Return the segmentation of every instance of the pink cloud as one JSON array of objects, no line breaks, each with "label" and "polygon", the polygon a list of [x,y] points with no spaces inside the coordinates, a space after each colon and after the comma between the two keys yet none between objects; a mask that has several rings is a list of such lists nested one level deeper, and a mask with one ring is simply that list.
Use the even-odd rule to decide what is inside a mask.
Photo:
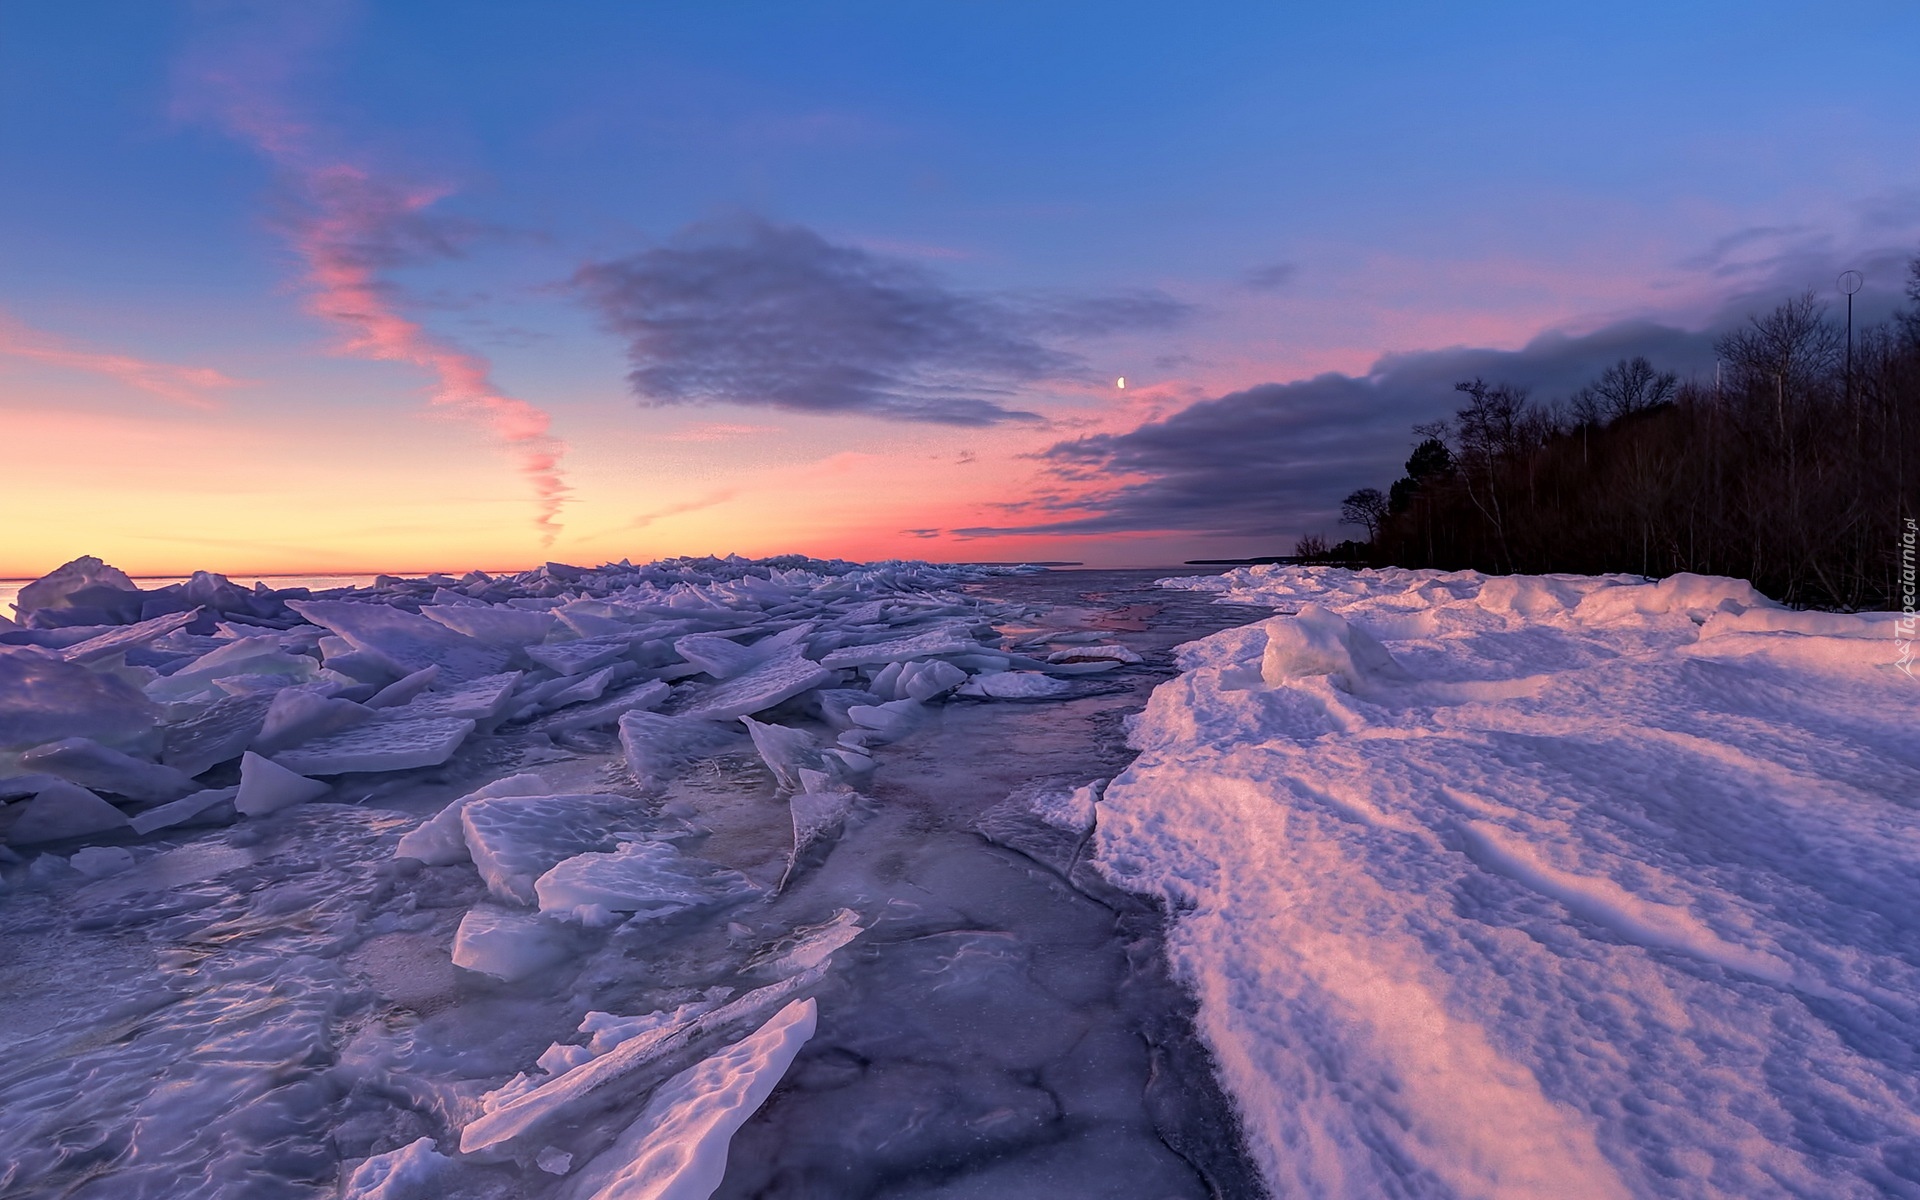
[{"label": "pink cloud", "polygon": [[403,312],[387,272],[403,263],[456,251],[460,227],[426,212],[447,190],[397,183],[355,163],[350,155],[321,148],[329,139],[325,130],[295,112],[285,99],[306,60],[340,17],[324,5],[307,17],[262,28],[245,23],[209,39],[183,65],[179,115],[209,118],[259,150],[280,169],[296,206],[285,230],[304,267],[308,310],[345,332],[343,352],[366,359],[409,364],[433,375],[429,403],[480,425],[513,452],[536,497],[535,525],[547,546],[560,532],[558,516],[570,493],[561,464],[567,446],[550,432],[551,416],[533,403],[507,395],[493,383],[488,359],[433,334]]},{"label": "pink cloud", "polygon": [[309,311],[346,331],[345,352],[373,360],[407,363],[430,371],[435,377],[429,402],[476,421],[517,453],[520,469],[538,497],[535,524],[549,545],[560,530],[557,516],[570,491],[560,465],[566,446],[550,434],[550,414],[531,403],[505,394],[491,382],[488,360],[436,337],[398,311],[381,270],[439,235],[421,213],[443,194],[437,190],[401,188],[348,164],[308,165],[284,161],[307,211],[292,224],[291,239],[306,266]]},{"label": "pink cloud", "polygon": [[0,314],[0,355],[106,376],[173,403],[200,410],[210,410],[218,406],[206,393],[239,386],[244,383],[215,369],[153,362],[127,355],[86,349],[54,336],[30,328],[13,319]]}]

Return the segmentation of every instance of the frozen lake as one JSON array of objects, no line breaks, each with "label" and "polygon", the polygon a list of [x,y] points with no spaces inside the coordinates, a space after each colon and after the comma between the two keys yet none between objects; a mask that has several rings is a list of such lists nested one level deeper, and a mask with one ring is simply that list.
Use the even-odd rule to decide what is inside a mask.
[{"label": "frozen lake", "polygon": [[[773,757],[737,734],[662,788],[640,788],[616,738],[590,729],[476,735],[438,767],[339,778],[326,798],[224,827],[167,833],[134,844],[135,866],[94,880],[52,855],[12,869],[0,905],[0,1194],[25,1197],[330,1196],[361,1160],[388,1154],[365,1194],[495,1197],[590,1194],[581,1169],[625,1145],[646,1087],[692,1060],[668,1058],[598,1093],[543,1109],[518,1100],[633,1033],[649,1014],[693,1015],[807,974],[817,1026],[726,1149],[718,1196],[1248,1196],[1259,1190],[1191,1023],[1191,1002],[1166,976],[1159,911],[1103,882],[1089,864],[1090,800],[1130,759],[1122,723],[1172,671],[1172,646],[1265,612],[1152,588],[1153,572],[1061,572],[989,580],[966,590],[1024,618],[999,624],[1009,638],[1127,647],[1142,662],[1066,680],[1047,699],[948,698],[872,749],[878,765],[829,835],[795,858],[795,816]],[[539,965],[509,983],[454,966],[449,952],[473,913],[496,911],[488,880],[464,862],[430,865],[394,853],[401,837],[450,801],[503,776],[532,771],[553,794],[601,797],[609,820],[695,855],[759,898],[542,934]],[[484,1151],[446,1161],[461,1141],[523,1110],[532,1114]],[[827,741],[833,722],[812,711],[786,715],[783,726]]]}]

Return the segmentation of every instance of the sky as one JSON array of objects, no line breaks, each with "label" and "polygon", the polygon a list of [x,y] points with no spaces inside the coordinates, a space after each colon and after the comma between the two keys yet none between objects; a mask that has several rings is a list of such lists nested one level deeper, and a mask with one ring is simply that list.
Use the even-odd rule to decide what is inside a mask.
[{"label": "sky", "polygon": [[1695,376],[1712,370],[1714,336],[1803,289],[1832,302],[1840,270],[1862,270],[1859,321],[1890,312],[1920,241],[1920,7],[1898,3],[1529,5],[998,3],[209,3],[0,0],[0,418],[6,429],[0,577],[32,576],[89,553],[137,574],[457,570],[729,552],[1162,566],[1193,558],[1285,553],[1302,533],[1339,537],[1338,500],[1354,487],[1391,483],[1420,423],[1450,412],[1454,380],[1480,374],[1562,396],[1624,354]]}]

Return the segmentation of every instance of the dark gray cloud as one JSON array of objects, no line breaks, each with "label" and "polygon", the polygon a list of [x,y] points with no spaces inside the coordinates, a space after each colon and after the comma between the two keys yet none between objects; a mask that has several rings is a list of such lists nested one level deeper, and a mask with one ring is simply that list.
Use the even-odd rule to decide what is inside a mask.
[{"label": "dark gray cloud", "polygon": [[965,426],[1043,419],[1008,405],[1015,396],[1051,381],[1086,378],[1085,363],[1062,341],[1172,325],[1188,316],[1188,306],[1156,292],[1138,292],[1103,297],[982,295],[955,290],[918,264],[827,241],[810,230],[751,219],[694,227],[663,246],[579,270],[574,281],[611,327],[626,339],[633,368],[628,378],[642,402],[653,405],[728,403],[816,413],[846,413]]},{"label": "dark gray cloud", "polygon": [[[1817,231],[1756,227],[1724,238],[1696,261],[1695,268],[1733,281],[1731,293],[1698,331],[1642,320],[1619,322],[1578,337],[1549,331],[1516,351],[1462,348],[1383,356],[1365,376],[1329,374],[1297,382],[1264,384],[1203,402],[1125,433],[1095,435],[1057,443],[1041,455],[1062,486],[1010,509],[1020,524],[953,530],[959,536],[988,537],[1017,533],[1092,534],[1165,531],[1248,538],[1262,552],[1305,532],[1338,533],[1338,500],[1359,486],[1385,487],[1399,475],[1414,441],[1411,426],[1450,416],[1460,403],[1453,384],[1476,377],[1521,385],[1545,403],[1563,400],[1619,359],[1644,355],[1660,368],[1704,382],[1714,375],[1714,340],[1798,292],[1812,290],[1839,317],[1833,278],[1846,266],[1863,270],[1867,286],[1856,299],[1857,326],[1883,320],[1897,308],[1916,247],[1895,245],[1843,250]],[[1097,484],[1106,479],[1134,480],[1100,491]]]},{"label": "dark gray cloud", "polygon": [[1241,284],[1248,289],[1255,291],[1276,291],[1286,286],[1297,276],[1299,269],[1296,263],[1282,262],[1251,269],[1242,275]]},{"label": "dark gray cloud", "polygon": [[[1633,321],[1581,336],[1545,334],[1518,351],[1459,349],[1385,356],[1363,377],[1332,373],[1297,382],[1266,384],[1206,401],[1128,432],[1085,437],[1055,444],[1042,456],[1063,482],[1080,484],[1130,476],[1138,480],[1095,494],[1096,515],[954,531],[969,537],[1021,533],[1097,534],[1118,532],[1177,531],[1275,541],[1311,531],[1336,532],[1339,499],[1358,486],[1384,487],[1397,477],[1413,442],[1410,426],[1450,415],[1458,402],[1453,383],[1478,376],[1525,385],[1544,401],[1568,395],[1621,357],[1644,354],[1665,369],[1711,375],[1713,334]],[[1021,515],[1044,518],[1049,510],[1089,507],[1068,491],[1030,503]]]}]

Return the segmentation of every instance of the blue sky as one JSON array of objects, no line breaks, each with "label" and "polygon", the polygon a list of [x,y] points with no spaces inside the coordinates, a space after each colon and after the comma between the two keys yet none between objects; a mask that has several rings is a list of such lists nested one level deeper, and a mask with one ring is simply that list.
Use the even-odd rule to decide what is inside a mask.
[{"label": "blue sky", "polygon": [[[21,503],[38,533],[0,571],[29,571],[89,551],[150,568],[445,567],[713,550],[1168,562],[1197,554],[1270,551],[1327,522],[1338,495],[1276,494],[1271,532],[1186,512],[1175,527],[1072,533],[1061,517],[1103,515],[1097,487],[1047,476],[1046,449],[1074,437],[1119,435],[1199,401],[1330,372],[1369,377],[1381,356],[1464,347],[1509,352],[1518,374],[1542,331],[1584,335],[1641,319],[1699,332],[1855,264],[1869,269],[1868,308],[1885,311],[1903,254],[1920,248],[1920,11],[1908,4],[1551,6],[986,4],[509,5],[416,3],[305,6],[147,3],[0,5],[0,319],[0,404],[46,444]],[[371,351],[328,303],[313,232],[352,210],[350,259],[412,348]],[[688,314],[684,293],[774,245],[746,229],[782,229],[828,247],[780,275],[770,316],[744,283]],[[1405,454],[1381,432],[1425,401],[1396,395],[1354,418],[1349,488]],[[1041,418],[956,428],[940,405],[830,403],[843,379],[881,396],[967,395]],[[444,351],[485,369],[492,390],[551,418],[539,432],[448,397]],[[219,373],[202,406],[170,402],[102,358]],[[613,302],[577,281],[611,263],[642,264],[650,291]],[[700,387],[636,396],[626,373],[663,356]],[[737,356],[772,345],[816,360],[806,386],[781,386],[785,350],[742,370]],[[728,336],[661,340],[668,320],[711,322]],[[351,204],[315,186],[338,168],[357,173]],[[131,464],[104,493],[89,464]],[[558,453],[548,484],[526,459]],[[527,517],[543,485],[552,521]]]}]

